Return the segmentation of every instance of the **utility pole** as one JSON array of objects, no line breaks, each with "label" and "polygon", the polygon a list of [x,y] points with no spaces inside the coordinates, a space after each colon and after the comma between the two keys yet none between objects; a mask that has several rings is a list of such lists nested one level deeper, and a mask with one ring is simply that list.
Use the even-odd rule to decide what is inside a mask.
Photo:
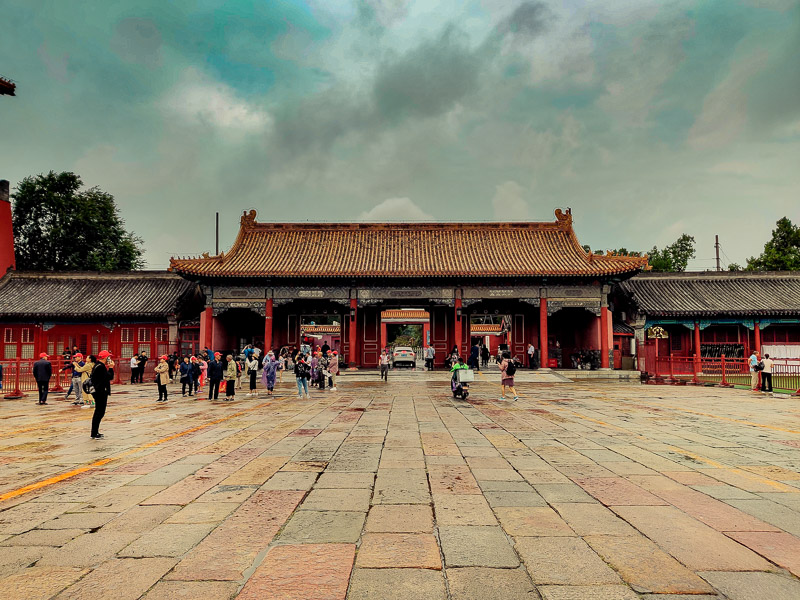
[{"label": "utility pole", "polygon": [[216,216],[215,239],[215,255],[219,255],[219,212],[216,212]]},{"label": "utility pole", "polygon": [[719,242],[719,236],[715,234],[715,241],[716,263],[716,271],[721,271],[720,260],[719,251],[720,247]]}]

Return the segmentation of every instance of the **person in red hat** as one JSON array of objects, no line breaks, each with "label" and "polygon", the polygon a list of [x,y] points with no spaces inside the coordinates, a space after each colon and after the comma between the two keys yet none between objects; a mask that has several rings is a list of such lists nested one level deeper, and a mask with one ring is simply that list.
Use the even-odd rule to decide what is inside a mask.
[{"label": "person in red hat", "polygon": [[208,392],[208,400],[219,400],[219,394],[220,384],[223,378],[224,369],[220,360],[221,356],[221,352],[214,352],[213,360],[208,361],[207,375],[209,383]]},{"label": "person in red hat", "polygon": [[100,423],[104,416],[106,411],[107,403],[110,392],[110,384],[111,380],[107,364],[108,359],[112,356],[108,350],[103,350],[96,357],[90,356],[90,362],[94,362],[90,375],[91,382],[94,388],[93,397],[95,406],[91,426],[91,439],[101,439],[105,436],[99,432]]},{"label": "person in red hat", "polygon": [[52,366],[48,359],[47,353],[40,353],[40,359],[33,364],[32,371],[37,384],[39,395],[38,405],[46,405],[49,386],[49,382],[52,376]]},{"label": "person in red hat", "polygon": [[[339,360],[337,351],[333,351],[329,362],[328,369],[330,375],[329,379],[329,383],[331,391],[337,391],[336,383],[336,379],[339,373]],[[331,352],[329,349],[329,355]]]}]

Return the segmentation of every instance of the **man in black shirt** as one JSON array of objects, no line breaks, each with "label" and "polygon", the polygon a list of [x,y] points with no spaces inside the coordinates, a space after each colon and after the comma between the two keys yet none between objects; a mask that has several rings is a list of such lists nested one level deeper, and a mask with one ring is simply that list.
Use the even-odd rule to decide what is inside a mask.
[{"label": "man in black shirt", "polygon": [[38,404],[43,405],[47,404],[47,397],[49,388],[49,384],[52,374],[52,366],[48,359],[48,355],[45,353],[40,353],[40,360],[35,362],[32,369],[34,378],[36,380],[39,394],[39,399]]},{"label": "man in black shirt", "polygon": [[210,400],[219,398],[219,389],[223,376],[223,366],[220,361],[221,353],[215,351],[213,360],[208,362],[207,375],[209,383],[208,399]]},{"label": "man in black shirt", "polygon": [[91,439],[101,439],[105,436],[99,432],[99,425],[106,411],[107,403],[110,392],[110,379],[106,364],[106,360],[112,355],[107,350],[103,350],[98,354],[95,366],[92,370],[90,377],[94,388],[93,397],[95,401],[95,407],[92,419],[91,430]]}]

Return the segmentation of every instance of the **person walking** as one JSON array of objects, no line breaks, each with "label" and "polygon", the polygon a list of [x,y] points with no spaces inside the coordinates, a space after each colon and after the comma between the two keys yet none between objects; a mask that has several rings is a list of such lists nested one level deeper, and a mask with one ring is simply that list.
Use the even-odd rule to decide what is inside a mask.
[{"label": "person walking", "polygon": [[301,352],[296,357],[294,371],[297,383],[298,391],[298,398],[303,398],[304,393],[306,399],[310,399],[309,386],[309,381],[311,377],[311,367],[310,360],[307,355]]},{"label": "person walking", "polygon": [[258,359],[253,351],[247,359],[246,357],[246,372],[249,379],[249,391],[248,396],[256,396],[258,367]]},{"label": "person walking", "polygon": [[225,401],[233,401],[235,396],[235,388],[237,383],[237,379],[239,379],[238,366],[237,362],[234,360],[233,355],[230,354],[226,356],[227,364],[224,376],[226,384],[226,394]]},{"label": "person walking", "polygon": [[762,362],[763,366],[761,373],[762,385],[761,390],[765,393],[773,393],[772,382],[772,375],[774,362],[773,361],[768,353],[766,353]]},{"label": "person walking", "polygon": [[130,361],[130,366],[131,374],[130,383],[133,384],[137,383],[138,379],[139,357],[138,355],[134,354]]},{"label": "person walking", "polygon": [[477,343],[471,347],[470,356],[468,360],[468,367],[475,370],[479,370],[480,366],[480,349]]},{"label": "person walking", "polygon": [[92,418],[91,429],[91,439],[101,439],[105,437],[99,430],[100,424],[106,412],[108,398],[110,393],[110,384],[111,380],[109,376],[106,361],[111,357],[111,353],[107,350],[103,350],[95,357],[90,355],[90,361],[93,365],[90,376],[94,390],[93,394],[95,407]]},{"label": "person walking", "polygon": [[529,370],[534,368],[534,360],[535,348],[533,343],[529,343],[527,347],[528,365]]},{"label": "person walking", "polygon": [[390,363],[390,353],[388,349],[384,349],[380,355],[378,361],[378,365],[380,369],[380,378],[388,383],[388,375]]},{"label": "person walking", "polygon": [[485,344],[481,346],[481,362],[483,368],[488,368],[489,361],[490,357],[490,352],[488,346]]},{"label": "person walking", "polygon": [[328,366],[328,370],[330,374],[329,382],[331,391],[337,391],[336,380],[339,373],[339,364],[338,351],[333,351],[331,355],[330,361]]},{"label": "person walking", "polygon": [[222,363],[220,362],[221,354],[215,351],[213,360],[209,361],[207,375],[208,373],[208,400],[219,400],[219,391],[221,382],[223,379],[224,372]]},{"label": "person walking", "polygon": [[276,359],[273,352],[269,350],[263,364],[262,377],[262,384],[266,387],[268,396],[272,396],[275,384],[277,374],[283,370],[283,361]]},{"label": "person walking", "polygon": [[33,375],[37,385],[39,399],[37,405],[46,405],[49,388],[49,383],[52,376],[52,364],[49,362],[47,353],[40,353],[39,360],[34,363],[32,369]]},{"label": "person walking", "polygon": [[501,400],[505,400],[505,393],[507,387],[513,395],[513,399],[518,401],[518,396],[514,386],[514,377],[516,370],[516,366],[511,359],[510,354],[506,352],[507,353],[503,353],[503,358],[500,364],[501,380],[502,389]]},{"label": "person walking", "polygon": [[169,383],[169,374],[168,355],[163,355],[159,358],[159,362],[153,371],[156,373],[156,380],[159,396],[157,402],[167,402],[168,400],[167,384]]},{"label": "person walking", "polygon": [[195,397],[198,395],[199,383],[199,379],[201,375],[201,371],[200,364],[198,360],[195,356],[190,356],[191,374],[191,378]]},{"label": "person walking", "polygon": [[433,371],[434,367],[435,355],[435,349],[432,345],[428,345],[425,349],[424,358],[425,356],[425,366],[428,371]]},{"label": "person walking", "polygon": [[192,370],[189,358],[187,355],[183,360],[179,367],[181,388],[183,397],[187,397],[187,390],[186,392],[187,384],[189,390],[188,395],[192,397]]},{"label": "person walking", "polygon": [[327,378],[329,374],[328,369],[329,362],[329,358],[325,352],[321,351],[320,350],[319,354],[317,366],[318,370],[318,381],[320,390],[324,390],[325,388]]},{"label": "person walking", "polygon": [[759,353],[755,350],[753,350],[749,359],[749,367],[751,379],[751,391],[759,391],[759,372],[758,368],[759,364]]}]

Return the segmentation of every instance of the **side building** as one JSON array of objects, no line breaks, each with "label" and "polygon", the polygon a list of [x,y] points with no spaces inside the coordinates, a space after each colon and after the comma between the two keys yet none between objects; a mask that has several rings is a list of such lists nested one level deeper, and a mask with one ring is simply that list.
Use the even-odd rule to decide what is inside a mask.
[{"label": "side building", "polygon": [[742,358],[748,356],[753,349],[780,358],[800,358],[800,272],[690,272],[686,273],[643,273],[617,285],[613,293],[614,304],[633,328],[639,351],[640,369],[645,370],[648,357],[661,356],[690,357],[696,354],[700,357],[716,358],[724,354],[728,358]]},{"label": "side building", "polygon": [[2,337],[0,360],[6,363],[19,359],[30,360],[45,352],[52,356],[61,355],[76,345],[82,353],[94,354],[106,349],[123,362],[135,353],[144,351],[150,356],[184,349],[196,352],[199,334],[199,315],[203,302],[198,286],[176,275],[166,272],[134,272],[112,273],[77,272],[62,273],[9,271],[0,281],[0,330]]}]

